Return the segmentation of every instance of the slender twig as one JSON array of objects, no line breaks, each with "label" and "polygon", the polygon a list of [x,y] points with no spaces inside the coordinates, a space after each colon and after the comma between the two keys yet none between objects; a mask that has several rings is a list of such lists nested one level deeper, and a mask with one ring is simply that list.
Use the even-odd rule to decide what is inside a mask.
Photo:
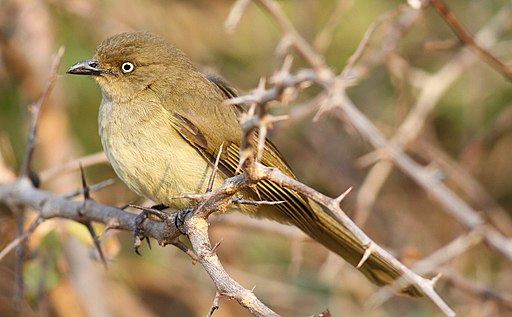
[{"label": "slender twig", "polygon": [[259,201],[243,199],[240,195],[239,197],[232,198],[232,203],[235,204],[241,204],[257,206],[266,205],[276,205],[281,204],[286,202],[284,201]]},{"label": "slender twig", "polygon": [[[479,298],[482,302],[486,302],[490,300],[500,305],[508,310],[510,315],[510,311],[512,311],[512,295],[509,289],[509,292],[504,292],[493,289],[474,281],[472,281],[453,270],[445,267],[441,267],[440,271],[446,281],[454,287],[465,292],[466,293]],[[502,316],[506,314],[503,312]]]},{"label": "slender twig", "polygon": [[234,299],[242,306],[246,308],[249,312],[255,316],[266,317],[278,317],[279,315],[266,306],[257,298],[252,290],[246,289],[230,277],[223,267],[219,260],[210,243],[208,236],[208,222],[202,217],[196,215],[185,222],[187,228],[188,236],[191,242],[200,262],[203,266],[214,282],[217,288],[219,293],[228,298]]},{"label": "slender twig", "polygon": [[41,182],[46,182],[69,171],[74,171],[79,169],[79,164],[82,164],[83,167],[89,167],[95,165],[105,163],[109,163],[104,152],[98,152],[93,154],[92,154],[81,157],[65,163],[61,165],[54,166],[48,169],[42,171],[38,173],[41,180]]},{"label": "slender twig", "polygon": [[358,46],[354,52],[349,58],[342,72],[342,76],[347,77],[349,76],[355,64],[361,57],[364,51],[368,46],[371,38],[379,26],[388,20],[394,17],[409,7],[407,4],[402,4],[380,15],[372,23],[368,28]]},{"label": "slender twig", "polygon": [[210,176],[206,191],[206,192],[210,192],[212,189],[214,184],[215,178],[218,168],[223,149],[223,144],[221,144],[219,148],[219,151],[216,157],[216,159],[211,173]]},{"label": "slender twig", "polygon": [[[429,76],[422,82],[420,91],[416,101],[408,115],[402,122],[391,139],[391,142],[395,143],[403,148],[407,148],[417,137],[422,130],[427,119],[441,98],[452,84],[459,78],[470,65],[476,61],[475,55],[465,50],[457,54],[440,69],[435,73]],[[376,198],[385,181],[393,169],[393,165],[387,160],[382,160],[372,167],[362,185],[358,194],[358,223],[362,225],[369,216],[371,206]],[[511,13],[511,6],[506,6],[491,19],[489,23],[478,32],[476,37],[487,46],[492,45],[495,41],[492,37],[486,35],[499,33],[503,25],[508,19]],[[381,150],[377,158],[382,158],[384,153]]]},{"label": "slender twig", "polygon": [[[114,184],[115,180],[113,179],[108,179],[95,184],[88,186],[88,191],[92,193],[93,192],[98,191],[111,185]],[[83,194],[83,190],[84,189],[81,188],[62,194],[63,197],[68,198],[72,198],[77,196]]]},{"label": "slender twig", "polygon": [[[482,240],[482,236],[480,232],[476,230],[474,230],[455,239],[437,250],[433,253],[415,263],[411,268],[415,272],[422,274],[434,272],[438,271],[438,268],[442,266],[449,261],[459,256],[466,251],[477,244]],[[374,307],[382,305],[386,301],[393,296],[393,287],[381,287],[372,297],[369,302],[369,306]],[[397,280],[398,284],[404,281]]]},{"label": "slender twig", "polygon": [[[81,222],[83,223],[87,229],[93,241],[93,243],[97,251],[101,261],[107,270],[107,262],[101,247],[98,235],[96,233],[91,221],[85,220]],[[83,200],[83,204],[84,208],[87,200],[92,200],[90,193],[91,191],[87,183],[83,166],[80,164],[80,171],[82,190]]]},{"label": "slender twig", "polygon": [[278,4],[274,1],[262,0],[253,0],[257,3],[269,13],[282,31],[293,43],[293,44],[297,49],[298,54],[308,62],[315,70],[320,71],[325,67],[323,57],[315,52],[314,50],[304,38],[298,33],[290,22],[282,12]]},{"label": "slender twig", "polygon": [[469,47],[483,60],[509,80],[512,80],[512,67],[505,64],[487,50],[477,43],[473,37],[465,29],[453,13],[442,0],[430,0],[431,4],[456,35],[460,41]]},{"label": "slender twig", "polygon": [[329,46],[332,40],[334,31],[335,31],[337,26],[343,21],[342,16],[352,4],[354,3],[342,0],[338,0],[335,7],[329,17],[326,21],[323,27],[318,31],[314,40],[313,41],[313,47],[319,52],[324,52]]},{"label": "slender twig", "polygon": [[[9,205],[21,205],[38,210],[42,219],[49,219],[57,217],[73,220],[80,222],[85,219],[105,224],[111,229],[116,229],[132,231],[135,229],[134,223],[137,215],[120,209],[87,200],[85,204],[80,201],[69,200],[64,197],[47,192],[33,187],[31,183],[27,180],[19,180],[15,182],[0,183],[0,201],[9,203]],[[150,219],[142,224],[145,234],[157,240],[161,244],[167,244],[173,242],[175,238],[182,234],[176,228],[159,221],[153,221]]]},{"label": "slender twig", "polygon": [[[182,251],[192,259],[192,264],[195,264],[200,261],[199,260],[196,255],[186,244],[179,240],[175,240],[177,241],[170,243],[177,248]],[[150,240],[148,239],[147,239],[148,241]]]},{"label": "slender twig", "polygon": [[[53,87],[54,82],[57,76],[57,70],[64,52],[64,48],[60,47],[55,56],[52,62],[49,78],[43,91],[37,101],[29,106],[30,120],[29,129],[22,163],[20,168],[19,177],[24,178],[32,176],[31,163],[35,148],[36,142],[37,126],[40,112],[43,105],[46,101]],[[17,303],[21,300],[23,291],[23,281],[22,270],[25,254],[25,249],[23,244],[18,244],[16,248],[16,254],[15,277],[16,281],[15,300]],[[17,233],[20,238],[23,234],[23,231],[25,219],[24,214],[24,208],[20,208],[20,212],[16,213]]]},{"label": "slender twig", "polygon": [[219,308],[219,299],[221,296],[219,292],[217,291],[216,291],[212,304],[208,312],[207,317],[209,317],[213,316],[214,312],[218,310]]},{"label": "slender twig", "polygon": [[43,220],[43,218],[39,216],[38,216],[28,228],[20,235],[19,235],[12,241],[3,248],[0,252],[0,261],[15,248],[26,240]]},{"label": "slender twig", "polygon": [[20,170],[20,177],[28,177],[30,173],[30,167],[35,147],[37,127],[40,111],[43,105],[47,100],[53,87],[57,74],[58,67],[64,52],[64,48],[60,47],[55,56],[52,62],[49,78],[42,93],[37,101],[29,106],[30,120],[29,130],[27,140],[25,147],[24,155]]},{"label": "slender twig", "polygon": [[225,27],[228,32],[233,32],[236,27],[238,24],[245,10],[249,4],[250,4],[251,0],[237,0],[233,5],[228,16],[228,17],[225,22]]}]

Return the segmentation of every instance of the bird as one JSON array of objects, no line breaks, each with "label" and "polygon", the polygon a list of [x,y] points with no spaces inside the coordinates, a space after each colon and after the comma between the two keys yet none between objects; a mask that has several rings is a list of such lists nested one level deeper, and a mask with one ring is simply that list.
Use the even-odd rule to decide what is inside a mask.
[{"label": "bird", "polygon": [[[123,32],[108,38],[98,45],[93,58],[75,63],[67,70],[68,74],[93,76],[103,94],[98,116],[99,133],[104,151],[116,174],[132,191],[159,204],[176,209],[189,207],[194,203],[188,198],[175,199],[180,193],[205,193],[218,151],[223,145],[214,186],[220,186],[224,180],[237,174],[242,134],[239,119],[241,112],[239,107],[224,105],[225,100],[236,96],[235,90],[218,76],[209,76],[202,73],[182,51],[161,37],[149,32]],[[293,225],[359,269],[372,282],[381,286],[392,283],[404,274],[403,269],[392,265],[378,253],[371,253],[362,265],[358,266],[367,248],[331,213],[297,192],[269,181],[260,181],[255,188],[246,188],[242,194],[250,198],[284,202],[270,206],[237,205],[236,210],[254,217],[267,218],[284,224]],[[279,151],[270,141],[266,140],[260,163],[267,166],[276,168],[289,177],[297,178]],[[400,292],[412,296],[421,296],[422,292],[412,283]]]}]

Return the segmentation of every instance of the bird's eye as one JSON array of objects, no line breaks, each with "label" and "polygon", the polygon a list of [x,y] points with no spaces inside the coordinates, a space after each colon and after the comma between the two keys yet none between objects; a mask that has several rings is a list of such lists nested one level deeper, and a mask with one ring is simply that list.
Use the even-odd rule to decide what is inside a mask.
[{"label": "bird's eye", "polygon": [[129,62],[125,62],[121,65],[121,69],[123,73],[129,73],[133,71],[134,69],[135,68],[133,63]]}]

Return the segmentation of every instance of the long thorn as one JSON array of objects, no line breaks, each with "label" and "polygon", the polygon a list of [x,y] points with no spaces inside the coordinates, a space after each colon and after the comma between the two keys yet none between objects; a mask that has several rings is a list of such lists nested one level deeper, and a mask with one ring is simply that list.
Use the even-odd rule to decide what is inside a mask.
[{"label": "long thorn", "polygon": [[213,186],[214,184],[215,176],[217,172],[219,163],[220,162],[220,158],[222,154],[223,147],[223,143],[222,143],[219,148],[219,151],[216,158],[210,177],[206,191],[207,193],[212,191]]}]

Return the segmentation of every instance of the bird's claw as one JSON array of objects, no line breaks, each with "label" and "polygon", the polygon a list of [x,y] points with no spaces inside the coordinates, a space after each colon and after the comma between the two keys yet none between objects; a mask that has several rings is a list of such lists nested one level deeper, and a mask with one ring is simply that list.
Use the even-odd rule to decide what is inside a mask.
[{"label": "bird's claw", "polygon": [[187,215],[195,210],[195,208],[193,207],[186,207],[177,211],[176,215],[174,219],[174,223],[176,227],[182,234],[187,235],[187,233],[183,228]]},{"label": "bird's claw", "polygon": [[152,215],[158,218],[162,221],[166,221],[169,217],[169,215],[161,210],[168,208],[164,205],[160,204],[161,205],[156,205],[146,209],[143,209],[141,213],[135,217],[134,236],[134,249],[137,255],[142,255],[139,251],[140,246],[143,240],[146,240],[150,249],[151,249],[150,239],[145,235],[143,223]]}]

